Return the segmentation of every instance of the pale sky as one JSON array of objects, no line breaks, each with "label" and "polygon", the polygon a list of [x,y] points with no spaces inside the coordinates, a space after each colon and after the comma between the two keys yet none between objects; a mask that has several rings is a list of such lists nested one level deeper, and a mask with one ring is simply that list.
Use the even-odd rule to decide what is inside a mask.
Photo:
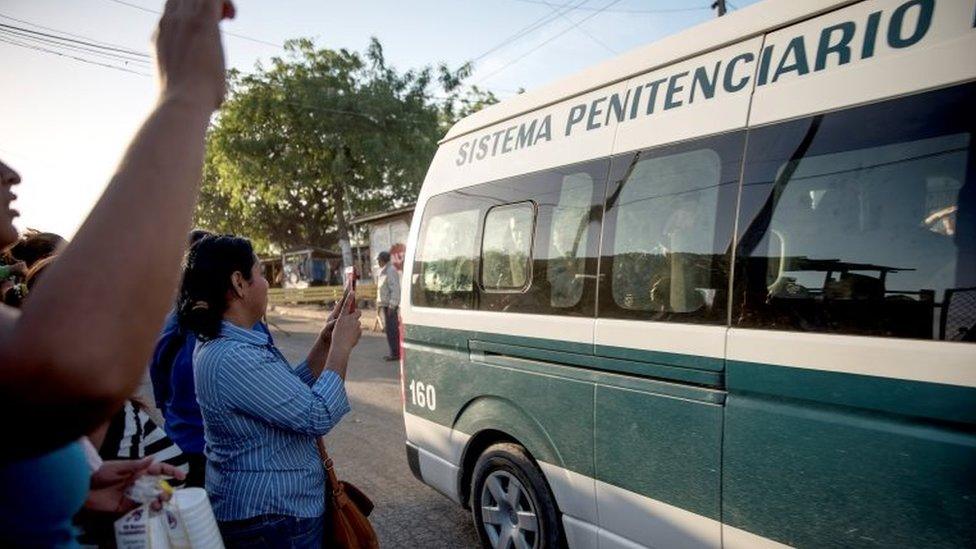
[{"label": "pale sky", "polygon": [[[471,82],[492,90],[503,99],[521,87],[531,89],[714,17],[709,0],[359,0],[344,2],[329,0],[237,0],[238,18],[222,27],[226,31],[254,39],[224,36],[229,66],[249,71],[256,61],[282,53],[281,48],[261,42],[280,43],[289,38],[312,37],[321,46],[362,51],[371,36],[380,38],[388,60],[400,70],[445,62],[455,68],[467,60],[479,59]],[[22,213],[17,226],[56,232],[70,238],[102,192],[132,134],[152,106],[155,96],[154,78],[98,66],[0,41],[0,64],[6,74],[0,92],[0,158],[18,170],[23,179],[15,207]],[[158,16],[143,10],[161,10],[164,0],[0,0],[0,23],[50,33],[37,25],[75,36],[149,53],[149,38]],[[558,10],[566,13],[510,41],[514,35]],[[129,68],[149,75],[154,69],[133,63]],[[756,0],[735,0],[731,4],[740,9]],[[568,10],[560,5],[579,6]]]}]

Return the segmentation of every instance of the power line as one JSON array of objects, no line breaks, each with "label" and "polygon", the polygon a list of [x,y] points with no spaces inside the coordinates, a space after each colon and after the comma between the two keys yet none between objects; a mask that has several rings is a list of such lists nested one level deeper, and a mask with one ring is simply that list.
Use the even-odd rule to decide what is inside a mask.
[{"label": "power line", "polygon": [[[559,11],[553,13],[549,13],[541,17],[502,41],[493,47],[474,58],[471,62],[476,63],[487,56],[532,32],[556,20],[563,12]],[[578,7],[588,2],[590,0],[581,0],[573,6]],[[566,5],[561,6],[566,8]]]},{"label": "power line", "polygon": [[[286,49],[280,44],[271,42],[248,36],[227,31],[221,31],[225,34],[238,38],[271,46],[281,49]],[[159,15],[161,12],[130,2],[123,0],[105,0],[107,1],[148,13]],[[473,62],[478,60],[507,44],[506,41],[478,57]],[[590,0],[582,0],[577,5],[588,2]],[[551,16],[545,16],[539,20],[548,18]],[[518,37],[514,37],[509,39],[510,40]],[[529,29],[528,32],[535,29]]]},{"label": "power line", "polygon": [[80,40],[64,36],[59,36],[21,27],[0,23],[0,28],[10,29],[26,33],[59,40],[76,43],[81,45],[93,47],[139,57],[150,58],[147,54],[123,48],[112,46],[101,45],[93,42]]},{"label": "power line", "polygon": [[7,39],[5,40],[16,42],[18,45],[23,44],[48,49],[52,49],[56,52],[65,54],[86,56],[86,59],[98,59],[107,62],[115,62],[125,66],[133,65],[143,69],[150,69],[150,64],[146,62],[118,56],[113,54],[96,51],[92,51],[81,47],[73,46],[67,46],[55,43],[33,40],[16,35],[4,32],[0,32],[0,37]]},{"label": "power line", "polygon": [[149,66],[150,62],[148,58],[134,57],[130,53],[123,54],[101,48],[91,47],[72,42],[64,42],[60,38],[54,39],[32,33],[22,32],[0,27],[0,36],[4,36],[21,40],[25,40],[29,43],[58,48],[62,51],[67,50],[94,55],[114,60],[122,61],[126,63],[135,63]]},{"label": "power line", "polygon": [[[5,43],[11,45],[55,55],[84,63],[121,71],[145,77],[152,77],[149,74],[126,68],[79,57],[47,48],[18,41],[0,35],[0,43]],[[307,110],[358,117],[366,120],[377,126],[382,126],[382,122],[392,120],[389,115],[383,119],[378,119],[370,114],[359,112],[312,105],[289,100],[279,100],[280,103]],[[427,125],[432,121],[421,121],[415,117],[392,114],[393,121],[406,123],[414,125]]]},{"label": "power line", "polygon": [[[58,56],[76,61],[145,76],[149,74],[126,67],[131,64],[140,65],[143,69],[148,68],[151,59],[149,55],[113,44],[97,41],[78,35],[72,36],[52,28],[45,27],[49,32],[42,32],[34,29],[0,23],[0,37],[5,44]],[[15,20],[28,25],[39,26],[28,21],[2,16],[8,19]],[[115,65],[107,61],[115,61]]]},{"label": "power line", "polygon": [[105,63],[83,58],[42,47],[23,43],[17,41],[4,38],[0,38],[0,42],[24,48],[47,53],[85,63],[134,74],[146,77],[150,77],[151,75],[116,65]]},{"label": "power line", "polygon": [[[50,54],[80,62],[151,78],[149,74],[117,65],[102,62],[84,57],[78,57],[82,54],[98,56],[127,65],[131,63],[142,64],[146,69],[151,63],[151,57],[147,54],[135,51],[112,43],[99,41],[89,37],[39,25],[32,22],[2,14],[1,17],[27,25],[38,27],[56,34],[45,33],[33,29],[0,23],[0,43]],[[367,114],[351,111],[346,111],[284,101],[284,103],[311,110],[356,116],[364,118],[375,124],[379,124],[378,120]],[[153,10],[118,0],[109,0],[147,11]],[[242,75],[247,77],[248,73],[241,71]]]},{"label": "power line", "polygon": [[572,4],[552,4],[544,0],[513,0],[519,2],[532,4],[545,5],[552,7],[564,7],[573,10],[590,11],[614,13],[639,14],[651,14],[672,13],[709,10],[709,7],[668,8],[654,9],[626,9],[604,10],[599,8],[589,7],[573,7]]},{"label": "power line", "polygon": [[[578,27],[578,30],[585,34],[595,42],[600,45],[613,54],[617,54],[618,52],[604,42],[585,28],[586,27]],[[571,23],[575,22],[571,19],[564,12],[559,14],[560,16]],[[556,5],[543,0],[541,1],[554,10],[558,9]]]},{"label": "power line", "polygon": [[478,80],[475,84],[479,84],[504,70],[547,45],[558,38],[589,20],[602,13],[608,8],[620,2],[622,0],[613,0],[607,4],[603,8],[593,12],[584,18],[529,50],[520,56],[512,60],[501,67]]},{"label": "power line", "polygon": [[44,26],[39,24],[0,13],[0,18],[6,19],[35,27],[40,29],[58,33],[63,35],[90,41],[109,46],[124,47],[111,43],[93,39],[82,35],[72,33],[58,29]]},{"label": "power line", "polygon": [[[282,49],[284,49],[281,43],[276,43],[249,36],[228,31],[222,31],[226,35],[241,39]],[[152,14],[160,15],[161,12],[133,3],[122,0],[107,0],[107,1]]]},{"label": "power line", "polygon": [[108,1],[125,6],[149,13],[155,14],[159,14],[159,12],[155,10],[150,9],[137,4],[127,2],[120,0],[108,0]]}]

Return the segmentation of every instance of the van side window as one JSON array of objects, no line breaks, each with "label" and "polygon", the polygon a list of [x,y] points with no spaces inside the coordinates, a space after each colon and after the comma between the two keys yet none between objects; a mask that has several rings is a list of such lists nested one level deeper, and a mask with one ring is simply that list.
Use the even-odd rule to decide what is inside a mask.
[{"label": "van side window", "polygon": [[604,283],[601,287],[601,317],[704,323],[725,323],[727,307],[728,267],[736,189],[742,151],[742,134],[738,133],[639,153],[617,160],[630,163],[607,203],[607,222],[604,232]]},{"label": "van side window", "polygon": [[550,307],[557,309],[577,306],[583,296],[586,267],[586,252],[588,248],[590,215],[594,185],[593,178],[587,173],[581,172],[564,175],[558,193],[558,200],[552,210],[550,223],[546,278],[550,287]]},{"label": "van side window", "polygon": [[431,198],[425,209],[421,228],[411,284],[412,303],[417,306],[468,309],[474,307],[474,287],[478,247],[478,240],[481,211],[480,205],[457,193],[450,193]]},{"label": "van side window", "polygon": [[516,204],[494,207],[488,211],[485,221],[481,262],[481,284],[484,289],[490,291],[524,291],[531,282],[531,249],[535,216],[535,207],[530,201]]},{"label": "van side window", "polygon": [[545,170],[473,186],[461,191],[484,202],[489,209],[485,216],[481,273],[477,298],[479,310],[502,312],[594,317],[600,224],[609,163],[608,158]]},{"label": "van side window", "polygon": [[972,100],[976,87],[971,84],[757,129],[750,134],[739,225],[745,229],[737,255],[734,326],[941,340],[976,341],[976,184],[972,182],[976,112]]}]

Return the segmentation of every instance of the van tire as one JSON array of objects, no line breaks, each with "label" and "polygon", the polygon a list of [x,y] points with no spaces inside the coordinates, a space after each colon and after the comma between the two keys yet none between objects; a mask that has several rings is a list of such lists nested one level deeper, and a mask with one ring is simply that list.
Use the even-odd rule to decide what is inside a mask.
[{"label": "van tire", "polygon": [[[490,446],[480,455],[473,470],[470,497],[471,510],[474,523],[483,547],[494,548],[493,538],[500,541],[507,535],[522,535],[533,549],[562,549],[566,547],[560,516],[555,500],[542,473],[522,446],[512,443],[499,443]],[[485,524],[483,507],[498,509],[498,514],[491,518],[497,526]],[[499,502],[495,494],[513,496],[518,492],[517,503],[514,507],[510,502],[514,497],[503,498]],[[524,528],[519,531],[515,525],[516,519],[522,519]],[[531,517],[534,513],[536,529],[533,534],[529,525],[533,523]],[[485,486],[490,481],[495,490]]]}]

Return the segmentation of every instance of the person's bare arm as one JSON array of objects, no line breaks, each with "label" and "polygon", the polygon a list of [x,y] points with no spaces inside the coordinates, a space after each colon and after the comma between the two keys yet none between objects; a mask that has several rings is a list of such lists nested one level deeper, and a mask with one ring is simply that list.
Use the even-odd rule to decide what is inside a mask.
[{"label": "person's bare arm", "polygon": [[344,306],[346,306],[350,292],[346,292],[327,317],[326,323],[309,352],[306,359],[306,363],[312,373],[314,379],[318,378],[325,366],[331,345],[332,338],[334,330],[338,317]]},{"label": "person's bare arm", "polygon": [[358,310],[350,312],[350,307],[356,300],[355,292],[350,291],[341,305],[335,322],[329,347],[323,369],[332,371],[345,381],[349,359],[352,351],[358,343],[362,332],[360,318],[362,313]]},{"label": "person's bare arm", "polygon": [[124,155],[117,172],[73,240],[30,295],[19,318],[6,317],[0,327],[0,415],[9,418],[7,434],[19,455],[35,454],[71,441],[100,424],[138,386],[162,320],[172,301],[179,274],[179,265],[201,180],[205,134],[210,115],[223,99],[225,83],[223,54],[218,27],[223,3],[219,0],[169,0],[155,38],[161,85],[161,98]]}]

